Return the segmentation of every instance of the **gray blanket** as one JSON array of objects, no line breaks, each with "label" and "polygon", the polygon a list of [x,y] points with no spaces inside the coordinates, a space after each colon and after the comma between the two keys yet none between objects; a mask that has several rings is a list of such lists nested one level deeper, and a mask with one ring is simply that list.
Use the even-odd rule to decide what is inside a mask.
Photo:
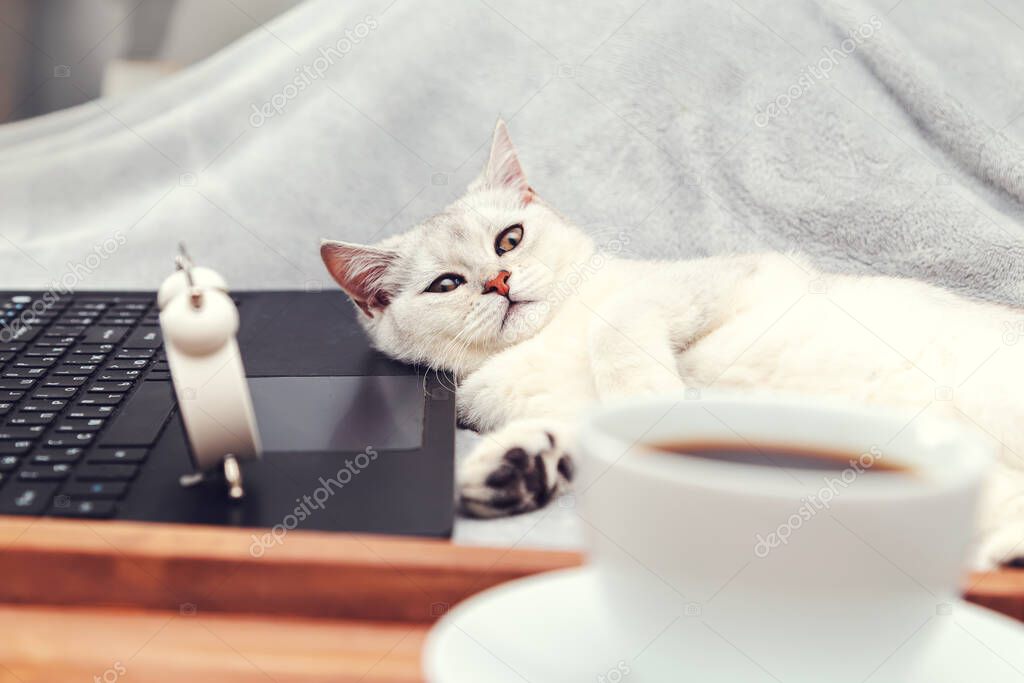
[{"label": "gray blanket", "polygon": [[[198,259],[223,271],[234,287],[330,288],[316,253],[319,236],[371,241],[407,227],[445,205],[477,174],[496,115],[507,118],[533,187],[603,242],[627,238],[631,256],[667,258],[770,249],[802,251],[826,269],[925,278],[974,296],[1021,304],[1024,275],[1024,7],[1010,0],[882,0],[874,4],[821,4],[791,0],[570,2],[312,0],[195,67],[127,99],[100,102],[0,128],[0,287],[154,287],[169,269],[175,242],[185,239]],[[458,536],[471,541],[572,545],[576,534],[570,500],[547,511],[503,523],[464,523]]]}]

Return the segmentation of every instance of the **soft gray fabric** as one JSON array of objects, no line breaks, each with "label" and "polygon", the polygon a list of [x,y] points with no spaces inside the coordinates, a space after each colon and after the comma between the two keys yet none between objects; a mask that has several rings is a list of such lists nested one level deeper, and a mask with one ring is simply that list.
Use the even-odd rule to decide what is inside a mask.
[{"label": "soft gray fabric", "polygon": [[[884,4],[822,5],[794,0],[562,2],[312,0],[187,72],[124,100],[99,102],[0,129],[0,287],[44,287],[73,271],[77,287],[154,287],[170,267],[174,244],[184,238],[198,259],[223,271],[234,287],[330,287],[317,256],[319,236],[368,241],[404,229],[454,198],[479,169],[496,115],[507,117],[533,187],[602,241],[628,233],[630,253],[648,257],[681,257],[772,248],[802,250],[826,269],[897,274],[928,279],[978,297],[1022,303],[1024,177],[1024,8],[1010,0],[889,0]],[[513,521],[462,523],[459,538],[571,545],[576,533],[570,504]],[[369,33],[261,126],[253,127],[253,108],[282,93],[301,70],[361,24]],[[836,56],[848,29],[871,23],[874,15],[879,28],[848,55]],[[765,107],[792,88],[799,92],[781,115],[766,121]],[[807,71],[830,53],[836,62],[826,78]],[[103,257],[78,268],[97,247]]]}]

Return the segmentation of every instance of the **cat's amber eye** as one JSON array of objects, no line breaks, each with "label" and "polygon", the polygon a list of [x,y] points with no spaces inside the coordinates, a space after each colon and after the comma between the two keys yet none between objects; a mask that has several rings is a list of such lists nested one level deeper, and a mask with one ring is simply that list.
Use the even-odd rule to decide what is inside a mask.
[{"label": "cat's amber eye", "polygon": [[515,224],[502,231],[495,240],[495,251],[499,256],[517,247],[522,242],[524,231],[522,224]]},{"label": "cat's amber eye", "polygon": [[433,281],[425,291],[433,293],[446,293],[452,291],[463,284],[465,284],[465,278],[459,275],[452,273],[447,273],[440,276]]}]

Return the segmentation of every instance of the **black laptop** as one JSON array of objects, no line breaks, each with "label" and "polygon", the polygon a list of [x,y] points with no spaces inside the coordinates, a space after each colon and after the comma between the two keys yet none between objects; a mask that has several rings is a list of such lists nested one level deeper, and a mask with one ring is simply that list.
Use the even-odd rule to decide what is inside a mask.
[{"label": "black laptop", "polygon": [[263,459],[242,463],[246,495],[241,501],[229,501],[222,482],[211,480],[186,488],[178,480],[193,470],[162,347],[155,296],[147,293],[79,292],[58,297],[40,292],[0,292],[0,514],[113,519],[254,527],[280,531],[294,528],[434,536],[450,536],[454,512],[453,491],[455,396],[430,373],[391,360],[371,349],[350,305],[339,292],[234,292],[241,320],[239,339],[265,452]]}]

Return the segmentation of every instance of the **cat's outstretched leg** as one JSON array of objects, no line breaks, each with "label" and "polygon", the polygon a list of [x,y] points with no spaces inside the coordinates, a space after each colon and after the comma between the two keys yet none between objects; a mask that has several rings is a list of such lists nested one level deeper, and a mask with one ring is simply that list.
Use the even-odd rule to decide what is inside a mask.
[{"label": "cat's outstretched leg", "polygon": [[606,305],[599,315],[592,320],[588,332],[588,348],[591,371],[599,399],[603,400],[670,392],[682,390],[685,386],[678,373],[672,343],[671,312],[663,305],[621,297]]},{"label": "cat's outstretched leg", "polygon": [[522,419],[513,421],[498,430],[484,434],[481,441],[466,458],[459,470],[457,485],[460,507],[464,514],[476,517],[497,517],[531,511],[544,506],[553,497],[567,488],[574,475],[574,464],[570,452],[572,444],[571,427],[566,423],[541,419]]},{"label": "cat's outstretched leg", "polygon": [[1024,567],[1024,472],[1021,468],[1008,466],[1005,462],[997,462],[985,485],[979,513],[978,528],[973,566],[978,569],[992,570],[1002,566]]}]

